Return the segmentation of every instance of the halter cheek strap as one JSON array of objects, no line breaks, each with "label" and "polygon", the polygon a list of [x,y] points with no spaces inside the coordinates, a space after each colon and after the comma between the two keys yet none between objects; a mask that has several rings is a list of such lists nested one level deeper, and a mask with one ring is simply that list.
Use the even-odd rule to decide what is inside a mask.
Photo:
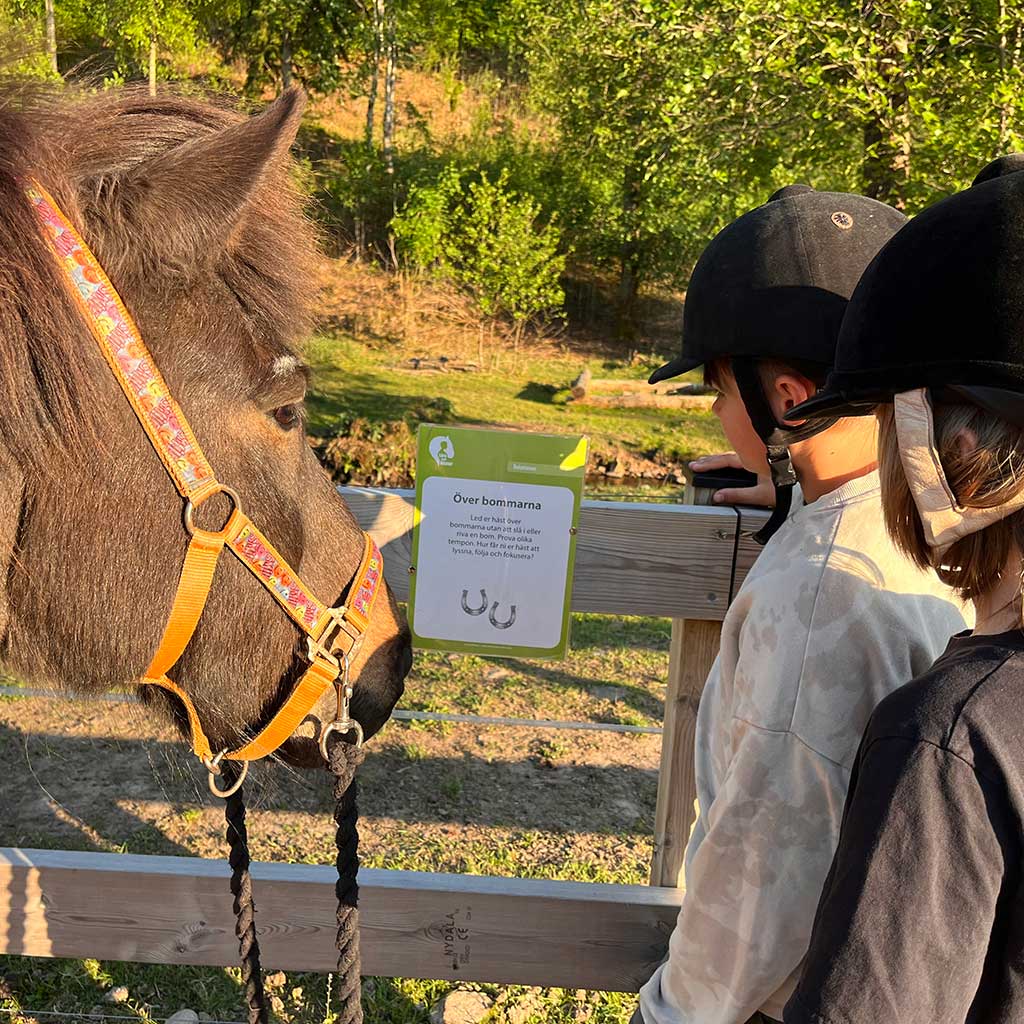
[{"label": "halter cheek strap", "polygon": [[959,505],[945,475],[936,443],[932,404],[926,389],[918,389],[894,395],[894,417],[901,461],[923,528],[926,542],[931,550],[933,564],[938,565],[954,543],[965,536],[979,531],[1024,508],[1024,489],[1005,503],[991,508],[974,508]]},{"label": "halter cheek strap", "polygon": [[[361,743],[362,729],[348,714],[352,690],[349,674],[383,581],[383,559],[374,541],[364,533],[364,553],[343,605],[331,608],[317,599],[242,509],[237,493],[218,482],[180,407],[176,403],[124,304],[93,254],[47,192],[33,181],[26,191],[76,302],[105,359],[185,503],[184,522],[190,539],[173,605],[160,644],[140,682],[173,693],[182,703],[188,720],[193,750],[211,772],[211,790],[225,796],[241,785],[244,771],[231,791],[219,792],[213,778],[222,759],[246,762],[270,755],[287,740],[332,684],[338,689],[338,714],[321,735],[323,751],[329,732],[350,732]],[[168,674],[189,644],[207,602],[219,557],[225,546],[254,575],[307,637],[308,667],[281,706],[259,733],[237,748],[213,752],[192,699]],[[207,531],[194,525],[194,510],[217,493],[231,498],[232,510],[221,531]]]}]

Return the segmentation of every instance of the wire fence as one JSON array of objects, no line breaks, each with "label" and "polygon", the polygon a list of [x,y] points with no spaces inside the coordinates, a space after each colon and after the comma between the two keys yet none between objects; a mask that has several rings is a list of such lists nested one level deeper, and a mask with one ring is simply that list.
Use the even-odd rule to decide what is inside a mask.
[{"label": "wire fence", "polygon": [[[431,722],[472,725],[482,727],[503,727],[604,732],[627,734],[661,735],[663,730],[660,726],[648,726],[617,723],[500,717],[397,709],[391,715],[397,721]],[[0,685],[0,696],[20,698],[56,698],[67,699],[66,695],[53,691],[23,687],[15,685]],[[119,703],[141,703],[135,695],[121,693],[109,693],[100,695],[74,698],[92,701]]]}]

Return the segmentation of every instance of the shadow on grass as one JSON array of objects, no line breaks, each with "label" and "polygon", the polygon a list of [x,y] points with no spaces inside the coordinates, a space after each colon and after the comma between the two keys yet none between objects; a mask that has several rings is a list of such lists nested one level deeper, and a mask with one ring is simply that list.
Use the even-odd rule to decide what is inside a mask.
[{"label": "shadow on grass", "polygon": [[[574,763],[572,738],[547,732],[531,741],[530,755],[513,760],[463,754],[435,756],[419,752],[415,733],[400,727],[388,732],[385,742],[371,742],[359,779],[359,804],[362,815],[418,823],[447,823],[568,833],[599,832],[649,834],[657,786],[657,772],[621,763],[594,765]],[[24,766],[8,765],[0,785],[0,802],[14,812],[0,827],[0,844],[183,856],[193,852],[164,834],[160,827],[125,810],[118,798],[118,781],[126,778],[125,765],[133,764],[131,802],[136,805],[157,804],[154,814],[170,823],[189,822],[198,807],[216,804],[196,787],[197,776],[137,769],[139,764],[172,763],[185,749],[169,743],[122,741],[103,752],[103,740],[22,733],[0,726],[0,741],[50,754],[51,766],[38,765],[35,780],[27,778]],[[249,810],[331,816],[333,805],[327,778],[323,773],[297,773],[275,764],[254,771],[246,793]]]},{"label": "shadow on grass", "polygon": [[[169,744],[100,741],[25,732],[0,723],[0,806],[11,812],[0,827],[0,845],[98,852],[125,852],[185,856],[192,852],[118,803],[126,780],[122,761],[154,765],[162,758],[167,766],[176,763],[177,748]],[[82,1016],[98,1013],[163,1018],[186,1006],[218,1020],[244,1021],[244,994],[237,969],[116,962],[78,961],[16,954],[41,949],[38,929],[28,930],[25,923],[41,898],[29,874],[23,887],[3,893],[0,934],[4,948],[15,952],[0,956],[0,1005],[14,1012],[13,1021],[32,1017],[34,1011]],[[270,987],[270,993],[281,1001],[286,1019],[296,1023],[326,1020],[327,981],[324,976],[305,972]],[[426,1009],[412,1002],[391,979],[373,979],[366,985],[366,1024],[418,1024],[427,1020]],[[195,791],[180,771],[160,779],[161,772],[136,771],[130,777],[132,799],[165,798],[169,782],[185,803]],[[106,1001],[110,990],[124,986],[128,996],[116,1004]],[[104,807],[101,819],[88,801],[83,805],[83,794]],[[230,904],[231,897],[225,876],[224,899]],[[10,800],[11,790],[20,792],[20,800]]]},{"label": "shadow on grass", "polygon": [[561,389],[554,385],[530,381],[514,396],[518,399],[551,405],[555,396]]},{"label": "shadow on grass", "polygon": [[[542,663],[517,659],[486,659],[518,676],[535,680],[553,688],[572,689],[597,698],[611,699],[620,702],[654,722],[662,722],[664,715],[664,702],[642,686],[625,681],[620,678],[596,679],[591,676],[586,677]],[[521,679],[504,678],[496,682],[489,682],[488,687],[492,690],[498,687],[509,690],[522,689]],[[590,720],[600,722],[620,722],[614,715],[598,717],[591,716]],[[625,724],[634,724],[632,720]]]}]

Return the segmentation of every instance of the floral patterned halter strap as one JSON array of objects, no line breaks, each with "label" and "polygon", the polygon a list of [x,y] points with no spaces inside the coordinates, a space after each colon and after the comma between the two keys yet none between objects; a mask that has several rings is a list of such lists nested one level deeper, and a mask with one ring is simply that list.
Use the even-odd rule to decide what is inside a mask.
[{"label": "floral patterned halter strap", "polygon": [[[188,717],[193,750],[210,772],[210,788],[216,795],[227,796],[242,784],[244,769],[230,790],[220,791],[215,781],[222,759],[247,762],[270,755],[287,739],[333,684],[338,692],[338,716],[321,731],[320,745],[326,759],[327,737],[334,732],[353,734],[357,744],[362,742],[362,727],[348,714],[352,690],[350,667],[360,645],[383,580],[383,559],[374,541],[364,533],[364,553],[344,604],[333,608],[319,601],[243,511],[237,493],[217,480],[179,405],[174,399],[122,301],[91,251],[46,191],[34,181],[25,190],[72,293],[104,357],[185,503],[184,521],[190,540],[172,609],[159,646],[140,683],[168,690],[182,702]],[[253,573],[307,637],[308,668],[266,726],[237,749],[212,750],[195,707],[186,692],[167,675],[187,647],[206,604],[219,556],[225,546]],[[225,494],[233,507],[221,531],[209,531],[194,525],[194,511],[214,494]]]}]

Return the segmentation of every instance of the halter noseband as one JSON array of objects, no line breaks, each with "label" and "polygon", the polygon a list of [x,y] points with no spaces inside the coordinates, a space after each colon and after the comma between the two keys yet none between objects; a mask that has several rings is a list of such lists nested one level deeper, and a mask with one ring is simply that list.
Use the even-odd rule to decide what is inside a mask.
[{"label": "halter noseband", "polygon": [[[320,750],[327,759],[327,737],[334,732],[354,734],[356,745],[362,743],[362,727],[349,714],[352,691],[350,668],[362,642],[383,579],[383,561],[376,543],[365,533],[363,558],[348,588],[346,603],[332,608],[320,602],[242,510],[237,492],[218,482],[180,407],[176,403],[126,308],[95,257],[50,196],[38,183],[30,182],[26,190],[69,287],[105,359],[184,501],[184,526],[190,538],[175,598],[160,644],[139,684],[156,686],[175,695],[185,707],[193,751],[209,771],[210,790],[217,796],[230,796],[243,782],[249,762],[274,753],[292,734],[332,684],[338,693],[337,718],[323,727]],[[168,674],[189,644],[206,604],[219,556],[225,546],[253,573],[307,637],[307,660],[311,663],[266,726],[242,746],[213,753],[192,699]],[[233,505],[224,527],[216,532],[195,526],[194,511],[215,494],[225,494]],[[238,778],[228,790],[219,790],[215,780],[223,759],[244,763]]]}]

